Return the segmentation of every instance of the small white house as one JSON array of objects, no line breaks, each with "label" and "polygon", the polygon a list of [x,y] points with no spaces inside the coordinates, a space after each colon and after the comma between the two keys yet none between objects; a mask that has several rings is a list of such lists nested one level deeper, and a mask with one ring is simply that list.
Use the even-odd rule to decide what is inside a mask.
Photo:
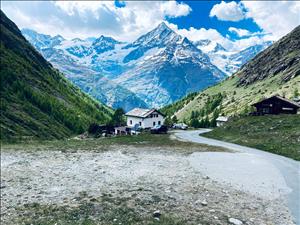
[{"label": "small white house", "polygon": [[126,113],[125,115],[127,119],[127,126],[130,127],[134,127],[138,126],[144,129],[147,128],[151,128],[157,125],[163,125],[164,123],[164,117],[165,117],[162,113],[155,109],[150,109],[134,108],[134,109]]},{"label": "small white house", "polygon": [[216,123],[217,127],[219,127],[223,125],[224,125],[224,122],[225,124],[228,120],[228,117],[222,116],[221,116],[216,119]]}]

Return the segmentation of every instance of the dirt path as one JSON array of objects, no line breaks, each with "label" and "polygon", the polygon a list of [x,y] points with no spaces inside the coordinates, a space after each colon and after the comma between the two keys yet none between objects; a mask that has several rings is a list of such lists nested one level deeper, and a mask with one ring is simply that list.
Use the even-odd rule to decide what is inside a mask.
[{"label": "dirt path", "polygon": [[[84,192],[91,204],[100,196],[108,195],[113,199],[126,199],[126,205],[136,212],[140,216],[151,216],[154,210],[160,210],[163,215],[175,215],[186,222],[182,224],[228,224],[229,219],[234,218],[244,222],[243,224],[272,224],[285,225],[294,224],[284,200],[277,198],[271,199],[258,196],[243,190],[237,190],[231,184],[221,183],[209,178],[206,173],[194,165],[193,159],[197,159],[197,154],[208,154],[206,153],[195,153],[191,154],[172,152],[172,148],[120,146],[112,146],[105,152],[97,151],[97,147],[92,151],[80,151],[68,152],[41,150],[37,151],[5,149],[1,155],[1,219],[4,224],[17,224],[16,219],[32,216],[30,212],[23,208],[21,212],[17,208],[36,203],[46,206],[54,204],[67,206],[78,205],[78,196]],[[105,224],[120,224],[111,221]]]},{"label": "dirt path", "polygon": [[[265,197],[274,199],[281,196],[286,200],[296,222],[296,224],[300,224],[300,163],[292,159],[263,151],[222,141],[212,139],[199,136],[200,133],[210,132],[209,128],[204,130],[190,131],[180,131],[175,134],[179,139],[205,144],[224,147],[238,152],[234,154],[218,153],[217,154],[211,153],[205,156],[197,154],[193,159],[193,162],[196,167],[202,171],[209,174],[218,181],[228,183],[232,183],[234,187]],[[205,166],[201,166],[201,162],[205,161]]]}]

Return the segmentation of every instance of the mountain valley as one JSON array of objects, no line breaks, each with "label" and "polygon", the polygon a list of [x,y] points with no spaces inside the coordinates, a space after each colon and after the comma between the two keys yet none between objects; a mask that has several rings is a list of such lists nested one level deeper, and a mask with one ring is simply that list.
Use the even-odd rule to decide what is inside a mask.
[{"label": "mountain valley", "polygon": [[218,43],[208,40],[204,40],[194,43],[170,29],[164,22],[132,43],[123,42],[102,35],[98,38],[88,38],[83,40],[78,38],[67,40],[59,35],[52,37],[48,35],[41,34],[29,29],[23,29],[22,33],[37,50],[58,69],[64,72],[65,76],[84,91],[100,101],[114,108],[122,107],[126,112],[135,107],[161,107],[180,99],[189,93],[202,90],[223,80],[234,72],[246,62],[271,43],[266,43],[260,46],[252,46],[240,52],[230,52]]}]

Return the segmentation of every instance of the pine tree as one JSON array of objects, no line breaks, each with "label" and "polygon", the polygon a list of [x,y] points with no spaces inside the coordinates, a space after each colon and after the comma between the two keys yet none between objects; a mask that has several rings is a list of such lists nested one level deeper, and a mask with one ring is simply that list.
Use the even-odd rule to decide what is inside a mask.
[{"label": "pine tree", "polygon": [[178,121],[177,117],[176,116],[175,114],[172,118],[172,122],[175,123],[179,122]]}]

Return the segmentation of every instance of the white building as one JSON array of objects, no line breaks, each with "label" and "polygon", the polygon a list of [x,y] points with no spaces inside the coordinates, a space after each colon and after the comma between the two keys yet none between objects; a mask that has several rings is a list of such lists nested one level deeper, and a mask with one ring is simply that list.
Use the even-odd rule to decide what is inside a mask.
[{"label": "white building", "polygon": [[163,125],[164,123],[164,115],[157,110],[155,109],[150,109],[134,108],[134,109],[126,113],[125,115],[127,118],[127,126],[130,127],[134,127],[138,125],[140,127],[145,129],[146,128],[151,128],[157,125]]},{"label": "white building", "polygon": [[219,127],[223,125],[224,125],[224,122],[225,124],[228,120],[228,117],[222,116],[221,116],[216,119],[216,123],[217,127]]}]

